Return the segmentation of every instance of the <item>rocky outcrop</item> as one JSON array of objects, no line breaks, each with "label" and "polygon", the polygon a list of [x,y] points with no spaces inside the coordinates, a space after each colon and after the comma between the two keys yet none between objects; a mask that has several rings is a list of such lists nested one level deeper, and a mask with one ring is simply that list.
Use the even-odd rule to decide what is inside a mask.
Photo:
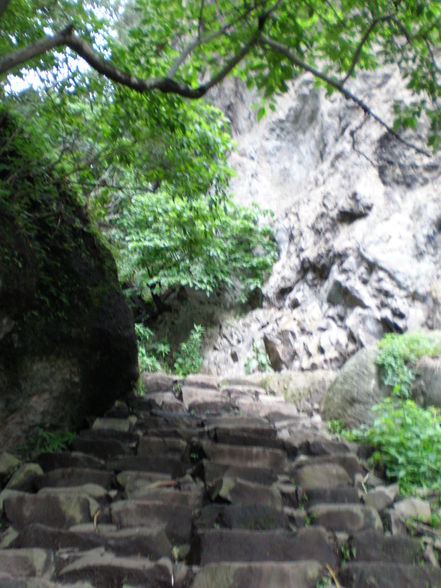
[{"label": "rocky outcrop", "polygon": [[[274,226],[281,256],[264,289],[264,306],[242,317],[232,315],[221,321],[219,330],[208,342],[204,369],[219,373],[242,374],[256,344],[265,347],[274,370],[311,370],[319,368],[339,368],[358,348],[371,345],[387,331],[399,332],[420,327],[437,328],[441,323],[441,235],[441,204],[438,196],[441,188],[441,156],[427,157],[400,143],[355,106],[337,94],[328,97],[315,87],[311,78],[304,74],[293,83],[288,93],[276,99],[276,109],[259,123],[252,120],[247,107],[251,97],[238,83],[227,86],[217,96],[217,102],[231,118],[238,146],[230,161],[237,173],[230,187],[240,203],[257,202],[275,213]],[[372,73],[364,72],[351,82],[351,90],[367,102],[377,114],[389,123],[392,119],[392,105],[397,96],[405,102],[409,96],[395,68],[387,67]],[[424,137],[426,123],[422,119],[416,132]],[[405,133],[406,138],[417,143],[419,139]]]},{"label": "rocky outcrop", "polygon": [[331,384],[324,397],[322,407],[322,414],[326,420],[339,420],[344,427],[351,428],[357,427],[363,424],[372,424],[375,415],[372,411],[372,407],[382,401],[390,392],[381,385],[376,359],[378,354],[377,345],[359,351],[352,357],[348,361],[339,372],[333,383]]},{"label": "rocky outcrop", "polygon": [[[41,454],[32,468],[40,472],[33,489],[11,490],[9,481],[0,496],[4,524],[0,537],[0,585],[48,588],[62,585],[95,588],[149,586],[159,588],[249,588],[315,588],[333,583],[351,588],[406,586],[422,588],[441,584],[439,532],[426,524],[433,514],[430,500],[400,499],[398,485],[384,485],[357,455],[358,447],[329,436],[325,424],[300,412],[296,406],[268,393],[259,385],[225,384],[213,377],[190,376],[176,385],[176,379],[163,376],[145,376],[146,396],[119,403],[80,434],[75,442],[88,441],[79,451]],[[405,526],[418,530],[414,538]],[[115,455],[115,443],[121,444]]]},{"label": "rocky outcrop", "polygon": [[[114,261],[110,253],[94,233],[85,213],[77,203],[72,188],[51,167],[45,168],[43,162],[31,158],[32,149],[19,152],[20,124],[11,114],[1,112],[0,117],[1,137],[0,154],[6,164],[1,171],[0,215],[1,219],[0,240],[0,446],[16,448],[24,442],[37,425],[60,429],[72,429],[80,426],[85,416],[102,412],[117,398],[128,395],[137,376],[137,350],[132,318],[119,286]],[[26,135],[26,142],[34,142],[38,153],[39,145],[31,135]]]}]

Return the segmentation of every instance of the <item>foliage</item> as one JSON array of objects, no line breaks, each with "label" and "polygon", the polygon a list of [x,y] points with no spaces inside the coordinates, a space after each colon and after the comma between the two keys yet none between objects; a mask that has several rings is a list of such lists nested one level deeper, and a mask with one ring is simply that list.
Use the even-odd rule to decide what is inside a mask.
[{"label": "foliage", "polygon": [[28,459],[45,452],[59,452],[67,450],[75,439],[76,435],[72,432],[64,430],[53,430],[43,427],[37,427],[35,433],[30,436],[25,446],[21,448],[21,453]]},{"label": "foliage", "polygon": [[246,374],[250,374],[257,371],[264,372],[273,371],[267,354],[262,342],[253,341],[253,349],[252,353],[247,360],[245,364],[245,370]]},{"label": "foliage", "polygon": [[185,376],[190,374],[199,372],[202,362],[201,350],[203,341],[204,329],[201,325],[194,325],[188,339],[181,344],[178,352],[176,355],[173,367],[175,373],[181,376]]},{"label": "foliage", "polygon": [[197,373],[200,369],[202,362],[201,350],[203,341],[204,330],[202,326],[198,325],[194,325],[188,338],[180,344],[179,349],[173,353],[168,343],[157,340],[155,334],[147,327],[141,324],[136,324],[135,329],[138,341],[138,348],[140,371],[146,371],[153,372],[160,371],[173,372],[181,376],[185,376],[192,373]]},{"label": "foliage", "polygon": [[374,465],[382,469],[390,480],[398,481],[402,494],[409,494],[413,492],[419,487],[437,488],[441,490],[441,471],[439,467],[441,460],[441,417],[438,411],[433,408],[425,409],[408,399],[388,398],[374,408],[376,416],[372,426],[363,426],[359,429],[353,431],[348,435],[352,440],[373,446],[375,450],[371,458]]},{"label": "foliage", "polygon": [[403,398],[409,398],[411,392],[411,388],[415,375],[415,366],[417,359],[423,356],[433,356],[441,354],[441,333],[432,332],[422,332],[409,332],[401,335],[397,334],[387,334],[379,343],[379,353],[376,361],[379,366],[384,385],[391,388],[394,394]]},{"label": "foliage", "polygon": [[157,341],[153,332],[147,327],[141,324],[135,324],[135,330],[138,342],[138,354],[140,371],[156,372],[162,370],[166,359],[170,352],[170,347],[168,343]]},{"label": "foliage", "polygon": [[[289,80],[302,71],[311,71],[318,82],[330,91],[337,90],[350,98],[350,78],[360,69],[374,69],[381,63],[396,63],[415,99],[408,105],[396,101],[396,126],[414,128],[423,113],[427,113],[431,126],[430,143],[436,148],[440,143],[441,111],[439,107],[441,88],[437,51],[441,38],[439,23],[441,7],[437,0],[381,0],[377,1],[341,0],[338,4],[318,0],[278,1],[258,0],[252,3],[235,0],[218,0],[207,3],[200,0],[179,1],[135,0],[124,5],[124,12],[119,2],[67,1],[44,3],[38,0],[13,0],[1,18],[0,56],[13,54],[15,49],[32,48],[35,41],[60,31],[69,24],[74,24],[75,33],[92,47],[97,55],[106,57],[110,64],[106,73],[109,77],[120,69],[151,82],[146,88],[158,87],[164,92],[200,97],[207,88],[206,79],[216,81],[232,71],[243,78],[249,86],[257,87],[269,100],[276,93],[286,91]],[[46,74],[56,71],[52,76],[57,82],[69,73],[74,79],[78,72],[77,63],[62,44],[54,51],[34,55],[29,61],[14,70],[22,73],[31,70]],[[122,81],[133,87],[133,77]],[[88,60],[96,68],[98,63]]]},{"label": "foliage", "polygon": [[115,238],[121,250],[120,264],[122,281],[132,284],[138,292],[143,292],[147,288],[157,295],[167,290],[184,286],[204,291],[209,294],[218,287],[236,288],[238,299],[244,300],[253,289],[261,286],[265,275],[276,258],[276,248],[270,228],[266,225],[259,227],[259,211],[255,208],[248,209],[234,204],[230,199],[222,202],[210,200],[202,196],[189,201],[179,197],[173,197],[164,190],[153,193],[146,193],[135,196],[117,222],[120,228]]}]

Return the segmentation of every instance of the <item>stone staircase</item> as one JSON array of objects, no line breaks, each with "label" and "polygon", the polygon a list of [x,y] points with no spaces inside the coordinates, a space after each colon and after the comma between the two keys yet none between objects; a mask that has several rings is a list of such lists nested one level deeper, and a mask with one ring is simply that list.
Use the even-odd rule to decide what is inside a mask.
[{"label": "stone staircase", "polygon": [[[115,406],[75,439],[71,452],[41,454],[34,464],[23,464],[11,474],[12,467],[0,467],[0,479],[5,487],[0,496],[3,519],[0,555],[0,588],[47,588],[57,586],[112,588],[317,588],[327,586],[354,588],[441,588],[441,572],[437,560],[441,542],[420,519],[431,515],[428,501],[397,501],[397,487],[387,485],[366,469],[362,458],[366,450],[333,438],[318,415],[303,414],[280,398],[267,395],[264,389],[244,382],[221,385],[217,379],[203,375],[189,376],[184,381],[153,374],[145,379],[146,395]],[[405,520],[411,508],[419,515],[422,539],[408,536]]]}]

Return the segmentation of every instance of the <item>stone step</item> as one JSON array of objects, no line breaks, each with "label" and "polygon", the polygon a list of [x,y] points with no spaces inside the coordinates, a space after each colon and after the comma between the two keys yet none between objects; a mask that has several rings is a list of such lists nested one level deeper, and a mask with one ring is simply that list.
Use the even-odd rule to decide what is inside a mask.
[{"label": "stone step", "polygon": [[441,569],[428,566],[419,566],[389,563],[371,562],[350,562],[341,568],[339,575],[340,580],[346,588],[437,588],[441,585]]},{"label": "stone step", "polygon": [[156,392],[145,397],[143,404],[143,411],[149,411],[153,409],[159,409],[164,410],[168,412],[175,413],[179,413],[184,412],[186,408],[183,402],[176,397],[174,393],[170,392]]},{"label": "stone step", "polygon": [[164,501],[171,505],[179,505],[188,507],[194,510],[201,507],[202,505],[204,494],[204,489],[196,486],[194,490],[186,491],[173,488],[162,487],[158,485],[155,487],[142,487],[130,492],[127,492],[128,499],[142,501],[142,500],[151,501]]},{"label": "stone step", "polygon": [[206,441],[201,441],[201,447],[207,459],[216,463],[242,467],[242,466],[249,467],[269,469],[276,471],[282,471],[286,469],[287,465],[286,454],[280,450],[262,447],[243,447],[223,444]]},{"label": "stone step", "polygon": [[231,505],[211,504],[202,508],[195,516],[193,520],[193,524],[195,529],[198,533],[214,529],[236,529],[259,530],[272,530],[288,528],[288,518],[283,509],[278,509],[260,504],[242,505]]},{"label": "stone step", "polygon": [[155,563],[149,561],[145,558],[119,557],[110,552],[95,550],[85,554],[63,567],[57,574],[59,580],[64,583],[68,582],[89,581],[94,588],[106,588],[130,585],[142,586],[146,588],[170,588],[173,584],[173,567],[170,560],[165,558]]},{"label": "stone step", "polygon": [[129,417],[124,419],[111,417],[104,417],[100,418],[96,418],[91,428],[92,430],[107,431],[111,431],[115,433],[128,433],[131,431],[133,424],[133,420]]},{"label": "stone step", "polygon": [[258,430],[254,429],[253,428],[252,433],[246,429],[240,432],[224,428],[217,428],[208,432],[210,438],[217,443],[229,445],[235,445],[243,447],[250,446],[264,447],[278,449],[284,449],[284,444],[282,440],[272,437],[260,435]]},{"label": "stone step", "polygon": [[107,462],[108,469],[117,472],[125,471],[126,470],[148,472],[156,472],[168,475],[172,477],[181,477],[191,465],[179,457],[174,457],[164,452],[164,454],[157,454],[150,457],[126,456],[113,459]]},{"label": "stone step", "polygon": [[3,508],[7,520],[15,529],[21,529],[34,523],[38,523],[60,528],[67,528],[73,525],[91,521],[95,513],[90,511],[90,499],[83,496],[73,496],[68,494],[52,495],[36,495],[27,494],[7,497],[4,501]]},{"label": "stone step", "polygon": [[418,565],[423,559],[424,549],[422,541],[411,537],[403,536],[385,536],[381,533],[372,532],[358,533],[350,537],[350,552],[356,561],[373,562],[386,562]]},{"label": "stone step", "polygon": [[[359,475],[364,476],[366,472],[363,466],[355,455],[351,453],[339,453],[331,455],[324,455],[316,457],[312,457],[300,456],[292,465],[290,469],[294,478],[299,477],[319,476],[321,471],[325,472],[332,477],[332,469],[335,468],[335,471],[344,470],[349,478],[350,483],[354,483],[356,476]],[[323,486],[323,480],[326,476],[322,474],[319,481],[315,487]],[[309,482],[308,487],[314,487]],[[341,486],[346,484],[337,484]],[[299,485],[303,485],[300,481]]]},{"label": "stone step", "polygon": [[127,495],[129,495],[139,490],[147,487],[156,488],[159,486],[174,487],[176,481],[174,480],[167,474],[155,472],[147,472],[124,470],[119,473],[116,478],[118,483],[124,490]]},{"label": "stone step", "polygon": [[312,557],[324,565],[328,564],[334,567],[337,562],[337,551],[333,540],[324,528],[308,527],[295,533],[283,530],[267,531],[229,530],[225,529],[208,531],[198,534],[193,542],[191,554],[191,562],[205,566],[210,563],[229,562],[297,561],[306,560]]},{"label": "stone step", "polygon": [[310,508],[318,504],[330,503],[337,504],[360,504],[360,492],[357,488],[350,486],[345,486],[341,487],[337,486],[338,487],[324,488],[312,488],[302,492],[303,504],[309,508]]},{"label": "stone step", "polygon": [[46,471],[63,468],[83,468],[99,470],[98,469],[104,470],[106,468],[105,461],[90,455],[79,452],[66,452],[48,452],[40,454],[37,458],[37,461],[45,472]]},{"label": "stone step", "polygon": [[12,548],[24,548],[37,547],[55,551],[61,549],[73,548],[83,552],[99,547],[103,547],[119,556],[144,557],[153,560],[172,556],[172,545],[163,530],[156,530],[145,527],[135,527],[117,530],[106,530],[100,525],[89,525],[86,531],[86,525],[81,525],[79,530],[55,528],[40,524],[31,524],[20,531],[18,537],[13,541]]},{"label": "stone step", "polygon": [[356,533],[364,531],[374,531],[379,532],[383,531],[383,525],[378,513],[375,509],[359,504],[317,504],[307,510],[309,517],[314,525],[322,526],[335,532]]},{"label": "stone step", "polygon": [[223,588],[227,587],[242,588],[315,588],[324,574],[323,565],[315,560],[306,561],[291,563],[276,562],[254,563],[243,562],[239,563],[232,563],[210,564],[203,567],[196,576],[190,588]]},{"label": "stone step", "polygon": [[122,528],[144,526],[156,530],[164,530],[169,540],[173,543],[189,543],[191,538],[192,509],[186,506],[169,504],[165,501],[151,501],[126,500],[114,502],[110,507],[112,523]]},{"label": "stone step", "polygon": [[183,454],[187,446],[187,442],[182,439],[173,437],[166,437],[144,436],[140,438],[137,453],[138,457],[150,457],[153,455],[158,454],[181,455]]},{"label": "stone step", "polygon": [[[37,576],[41,579],[44,578],[49,579],[54,570],[54,557],[51,551],[36,547],[38,548],[29,548],[21,549],[13,548],[5,550],[0,550],[0,574],[6,574],[14,578],[28,578]],[[7,586],[6,582],[2,581],[0,575],[0,586]]]},{"label": "stone step", "polygon": [[220,379],[216,376],[201,374],[189,374],[185,379],[183,383],[184,386],[187,386],[203,388],[218,388],[220,385]]},{"label": "stone step", "polygon": [[94,434],[92,439],[92,435],[88,435],[89,438],[83,437],[79,437],[74,440],[72,444],[73,449],[82,453],[89,454],[103,460],[106,460],[115,456],[135,452],[136,445],[134,446],[122,442],[116,439],[108,438],[96,438]]},{"label": "stone step", "polygon": [[[178,376],[159,373],[152,373],[144,372],[141,376],[146,395],[157,392],[161,392],[172,391],[182,380],[182,378]],[[144,398],[141,397],[136,397],[131,399],[130,404],[131,408],[137,408]]]},{"label": "stone step", "polygon": [[61,468],[53,469],[45,473],[40,483],[40,488],[49,487],[81,486],[87,483],[92,483],[107,489],[111,488],[114,484],[114,472],[98,469],[71,467],[66,468]]},{"label": "stone step", "polygon": [[238,505],[252,505],[259,504],[277,509],[281,509],[283,505],[281,494],[277,489],[271,486],[258,484],[253,482],[225,476],[220,480],[211,486],[207,486],[207,492],[212,502],[225,502]]},{"label": "stone step", "polygon": [[193,475],[204,481],[207,486],[211,486],[215,484],[224,477],[235,478],[266,485],[270,485],[274,483],[278,480],[278,476],[273,470],[266,468],[257,468],[237,466],[229,466],[228,464],[214,463],[205,459],[199,462],[193,469]]}]

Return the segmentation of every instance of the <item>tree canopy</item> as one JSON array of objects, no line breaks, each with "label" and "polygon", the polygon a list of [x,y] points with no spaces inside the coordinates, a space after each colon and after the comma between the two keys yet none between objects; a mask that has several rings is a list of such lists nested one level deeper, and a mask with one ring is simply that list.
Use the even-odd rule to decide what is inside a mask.
[{"label": "tree canopy", "polygon": [[[238,76],[262,98],[257,115],[263,116],[267,108],[275,108],[275,96],[288,90],[289,82],[302,72],[309,72],[327,92],[339,91],[401,141],[418,151],[428,153],[420,141],[401,134],[404,128],[416,128],[421,115],[430,119],[429,146],[436,150],[441,142],[440,75],[441,5],[438,1],[400,0],[189,0],[80,0],[76,1],[0,0],[0,100],[2,107],[17,110],[30,133],[40,137],[43,154],[40,165],[55,169],[67,181],[113,246],[122,279],[129,291],[149,292],[153,300],[182,285],[208,292],[220,287],[236,288],[241,299],[258,286],[276,258],[276,246],[259,210],[243,210],[230,198],[228,155],[234,147],[227,118],[206,100],[199,100],[228,75]],[[413,94],[412,102],[396,102],[395,123],[382,119],[354,92],[352,82],[357,71],[395,63]],[[5,169],[2,190],[7,190],[8,177],[18,170]]]},{"label": "tree canopy", "polygon": [[350,80],[358,69],[373,69],[383,63],[396,63],[415,95],[413,103],[405,107],[397,102],[397,128],[414,125],[423,111],[431,118],[431,133],[428,142],[435,148],[439,147],[440,114],[439,101],[441,89],[439,59],[441,4],[436,0],[341,0],[337,2],[318,0],[216,0],[212,1],[200,0],[137,0],[132,3],[101,2],[81,0],[75,3],[67,1],[41,3],[37,0],[1,0],[0,5],[0,75],[32,68],[41,73],[57,67],[65,72],[72,64],[71,54],[81,57],[97,72],[112,82],[141,93],[148,93],[155,90],[188,98],[199,98],[231,72],[246,80],[247,84],[259,88],[267,98],[286,90],[288,81],[300,72],[308,71],[329,90],[337,90],[357,104],[391,131],[385,120],[379,119],[367,105],[351,92]]}]

